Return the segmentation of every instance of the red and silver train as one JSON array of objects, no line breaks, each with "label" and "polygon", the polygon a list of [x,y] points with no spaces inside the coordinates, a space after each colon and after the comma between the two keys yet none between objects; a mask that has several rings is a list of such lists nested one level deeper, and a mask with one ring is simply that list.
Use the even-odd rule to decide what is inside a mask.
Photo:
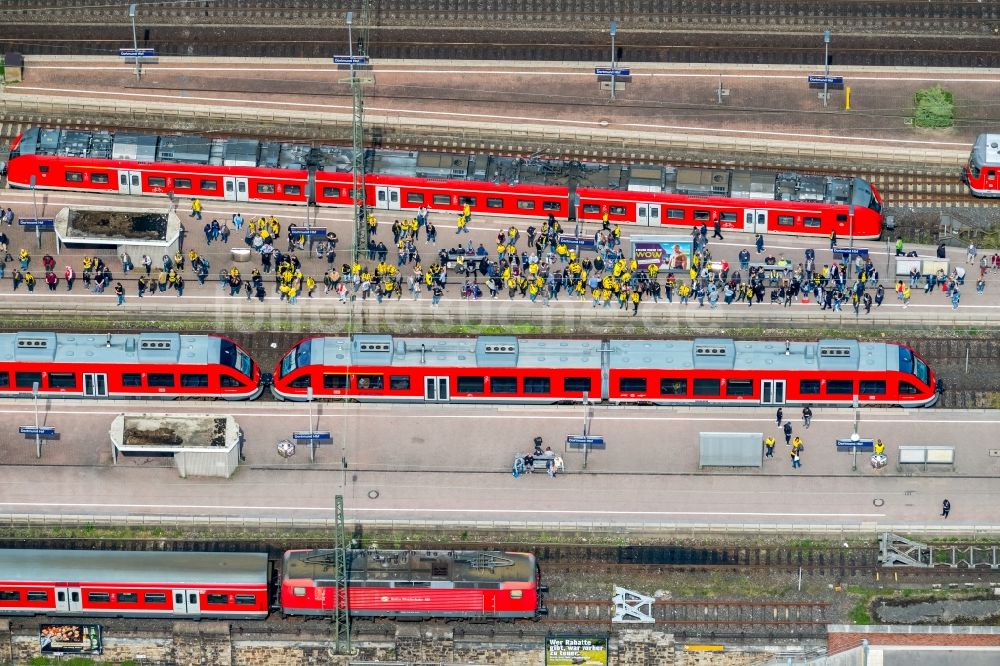
[{"label": "red and silver train", "polygon": [[[113,616],[117,617],[265,619],[273,608],[287,615],[322,615],[331,613],[335,599],[333,550],[297,550],[285,552],[278,589],[269,590],[270,568],[266,553],[130,552],[105,551],[10,549],[0,551],[0,615]],[[491,618],[534,619],[546,613],[540,570],[533,554],[495,551],[440,551],[348,550],[348,608],[352,616],[430,618]]]},{"label": "red and silver train", "polygon": [[973,195],[981,197],[1000,197],[1000,133],[980,134],[973,146],[968,163],[963,172],[963,179],[969,187]]},{"label": "red and silver train", "polygon": [[[874,187],[863,179],[750,170],[684,168],[652,165],[623,165],[450,153],[412,152],[371,149],[366,152],[366,202],[378,209],[415,211],[423,205],[434,210],[460,212],[467,204],[474,213],[526,217],[557,217],[599,222],[606,213],[610,222],[658,227],[712,225],[718,219],[722,228],[757,233],[780,233],[828,236],[833,230],[843,237],[878,238],[882,230],[882,199]],[[212,199],[245,202],[352,206],[351,149],[239,139],[214,139],[198,136],[169,136],[31,128],[14,140],[8,162],[8,183],[13,187],[53,189]]]},{"label": "red and silver train", "polygon": [[365,402],[420,402],[541,404],[595,402],[618,404],[698,405],[708,406],[805,404],[850,406],[855,395],[863,405],[932,406],[938,395],[935,376],[925,361],[907,345],[839,340],[788,343],[723,339],[669,340],[592,340],[528,339],[511,336],[482,336],[475,338],[407,338],[368,334],[350,337],[318,337],[303,339],[276,364],[271,390],[280,399],[305,400],[310,389],[314,399],[347,399]]},{"label": "red and silver train", "polygon": [[219,335],[183,335],[176,333],[109,334],[34,332],[0,333],[0,396],[31,396],[36,389],[41,396],[101,398],[221,398],[233,400],[255,399],[263,391],[263,383],[259,367],[247,353],[233,341]]}]

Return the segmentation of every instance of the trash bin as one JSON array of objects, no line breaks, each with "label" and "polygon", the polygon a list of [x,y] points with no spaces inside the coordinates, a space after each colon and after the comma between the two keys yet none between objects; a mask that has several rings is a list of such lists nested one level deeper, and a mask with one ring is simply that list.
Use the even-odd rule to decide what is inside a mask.
[{"label": "trash bin", "polygon": [[248,248],[231,248],[231,256],[233,261],[239,263],[245,263],[250,261],[251,255],[251,250]]}]

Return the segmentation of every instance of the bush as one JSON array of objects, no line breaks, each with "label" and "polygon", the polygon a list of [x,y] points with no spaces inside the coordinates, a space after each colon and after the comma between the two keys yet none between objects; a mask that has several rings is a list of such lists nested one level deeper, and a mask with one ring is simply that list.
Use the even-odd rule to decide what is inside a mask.
[{"label": "bush", "polygon": [[916,127],[937,128],[946,128],[954,125],[954,106],[953,95],[939,84],[933,87],[917,91],[914,95],[915,112],[913,122]]}]

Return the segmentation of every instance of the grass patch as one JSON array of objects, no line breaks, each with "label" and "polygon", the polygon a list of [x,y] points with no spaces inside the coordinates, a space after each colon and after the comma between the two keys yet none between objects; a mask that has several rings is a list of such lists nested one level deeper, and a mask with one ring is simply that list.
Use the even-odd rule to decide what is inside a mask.
[{"label": "grass patch", "polygon": [[849,619],[852,624],[864,625],[868,625],[873,623],[870,611],[870,604],[872,599],[885,591],[857,586],[848,586],[846,592],[850,595],[859,597],[857,602],[851,609],[848,614]]}]

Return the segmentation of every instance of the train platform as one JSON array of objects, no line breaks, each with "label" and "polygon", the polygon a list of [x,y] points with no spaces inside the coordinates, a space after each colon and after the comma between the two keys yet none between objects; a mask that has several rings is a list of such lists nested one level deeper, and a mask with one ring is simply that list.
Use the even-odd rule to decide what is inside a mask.
[{"label": "train platform", "polygon": [[[590,434],[603,436],[606,448],[586,451],[566,448],[566,437],[582,433],[584,407],[392,406],[333,403],[297,404],[268,402],[219,404],[219,412],[233,415],[245,434],[244,461],[231,479],[180,477],[169,458],[130,457],[113,464],[108,428],[121,412],[202,413],[204,404],[39,401],[39,422],[57,429],[58,439],[43,443],[41,460],[36,460],[34,438],[15,434],[19,425],[34,422],[33,401],[19,400],[0,404],[0,454],[6,473],[0,483],[0,509],[4,522],[96,519],[151,524],[163,520],[241,524],[322,524],[333,519],[333,495],[344,494],[347,519],[426,527],[432,523],[626,532],[699,531],[803,532],[871,535],[882,530],[995,534],[995,480],[1000,467],[995,411],[861,409],[856,427],[854,409],[817,408],[808,430],[789,406],[785,415],[804,442],[801,468],[793,468],[772,408],[695,409],[592,407]],[[699,435],[703,432],[749,433],[752,438],[771,435],[778,440],[774,458],[762,458],[760,467],[699,467]],[[552,478],[543,472],[513,477],[511,460],[527,452],[535,435],[564,459],[565,472]],[[313,428],[331,431],[332,442],[317,447],[315,462],[302,442],[292,458],[279,457],[276,443],[311,423]],[[888,465],[875,469],[870,454],[836,447],[836,440],[850,437],[856,428],[861,438],[885,440]],[[953,464],[898,464],[905,448],[932,446],[952,448]],[[943,499],[951,501],[951,516],[940,516]]]},{"label": "train platform", "polygon": [[[312,299],[303,294],[294,305],[280,300],[270,278],[265,302],[230,295],[218,278],[218,272],[236,266],[245,275],[261,264],[255,255],[246,264],[233,261],[232,248],[246,248],[242,236],[234,231],[229,243],[206,243],[201,227],[213,218],[226,222],[238,211],[247,219],[274,214],[284,226],[306,224],[306,211],[300,207],[205,201],[202,222],[192,219],[184,207],[178,211],[186,228],[185,251],[193,249],[211,261],[211,276],[201,286],[189,266],[184,274],[186,288],[181,298],[173,290],[139,299],[136,284],[141,268],[123,277],[120,262],[111,249],[56,249],[53,232],[41,232],[42,250],[37,249],[35,232],[13,225],[0,228],[8,237],[11,256],[0,289],[10,311],[54,319],[103,315],[174,320],[177,324],[210,318],[216,321],[220,331],[250,320],[257,326],[319,330],[335,319],[346,323],[349,312],[363,315],[351,321],[356,329],[402,330],[469,323],[496,324],[531,322],[539,331],[612,325],[659,331],[665,325],[678,329],[756,325],[810,327],[857,327],[861,328],[961,326],[994,327],[1000,324],[1000,272],[988,270],[982,295],[976,292],[979,267],[967,261],[965,248],[946,248],[949,264],[968,271],[957,309],[940,289],[924,294],[922,281],[912,292],[911,302],[905,305],[894,296],[896,260],[894,247],[885,242],[856,240],[853,247],[867,249],[886,289],[886,300],[867,315],[862,308],[857,315],[847,303],[841,311],[823,310],[814,302],[771,303],[769,296],[760,304],[737,303],[700,306],[694,298],[686,307],[675,293],[673,301],[643,299],[636,316],[615,304],[595,308],[590,297],[582,301],[563,290],[557,300],[532,302],[518,295],[511,301],[505,291],[492,300],[484,284],[482,299],[462,298],[466,278],[449,270],[448,285],[439,307],[432,307],[426,288],[416,301],[407,290],[399,300],[340,302],[336,292],[324,293],[323,274],[330,266],[325,259],[299,251],[305,276],[312,276],[319,285]],[[739,251],[749,249],[754,263],[769,257],[800,263],[806,248],[814,248],[819,269],[835,260],[827,239],[767,235],[764,252],[756,255],[753,234],[726,231],[723,240],[709,240],[714,261],[725,260],[736,271]],[[152,198],[49,191],[32,192],[24,190],[0,190],[0,203],[22,217],[51,217],[64,206],[99,205],[120,208],[145,208],[160,201]],[[474,216],[469,233],[458,235],[454,216],[432,211],[431,218],[439,231],[436,245],[423,238],[417,245],[427,267],[441,249],[482,245],[495,255],[497,233],[514,226],[522,232],[533,222],[505,217]],[[99,295],[85,290],[80,279],[83,256],[101,256],[112,268],[112,281],[126,284],[126,304],[117,307],[112,288]],[[349,260],[352,226],[348,209],[322,209],[309,213],[312,223],[335,232],[341,240],[334,266]],[[10,277],[21,247],[30,252],[37,285],[30,294],[23,285],[15,292]],[[689,228],[621,227],[626,251],[632,235],[653,235],[664,238],[687,236]],[[402,218],[404,211],[378,210],[378,239],[392,245],[391,221]],[[47,253],[55,259],[59,283],[53,292],[46,287],[40,260]],[[72,265],[78,278],[73,291],[67,291],[63,277],[66,265]],[[927,259],[935,255],[936,247],[905,245]],[[597,225],[582,225],[580,236],[597,232]],[[978,248],[979,258],[999,252],[996,248]],[[405,277],[413,273],[411,264],[400,269]],[[155,278],[161,257],[153,257]],[[132,256],[133,263],[140,266],[140,257]]]},{"label": "train platform", "polygon": [[[759,154],[788,152],[853,158],[852,162],[909,163],[916,168],[962,165],[977,134],[995,129],[989,106],[973,102],[995,96],[997,72],[990,70],[842,67],[834,71],[851,90],[849,111],[846,90],[833,90],[826,106],[818,96],[822,91],[808,81],[809,75],[822,74],[822,67],[640,64],[618,63],[631,71],[625,82],[620,81],[612,102],[609,81],[599,82],[594,69],[607,63],[562,63],[431,61],[380,61],[358,75],[374,82],[366,86],[365,114],[369,124],[405,122],[450,127],[537,128],[604,140],[627,135],[658,141],[674,135],[694,149],[747,151]],[[348,70],[327,60],[288,60],[164,58],[142,67],[142,77],[137,81],[132,63],[123,58],[27,56],[24,82],[6,88],[1,99],[9,113],[16,112],[18,100],[76,106],[91,102],[132,108],[133,114],[158,105],[183,110],[186,115],[225,114],[240,110],[262,114],[292,113],[313,120],[352,117]],[[946,132],[915,132],[906,119],[912,115],[913,92],[939,83],[951,91],[963,112],[963,124]]]}]

